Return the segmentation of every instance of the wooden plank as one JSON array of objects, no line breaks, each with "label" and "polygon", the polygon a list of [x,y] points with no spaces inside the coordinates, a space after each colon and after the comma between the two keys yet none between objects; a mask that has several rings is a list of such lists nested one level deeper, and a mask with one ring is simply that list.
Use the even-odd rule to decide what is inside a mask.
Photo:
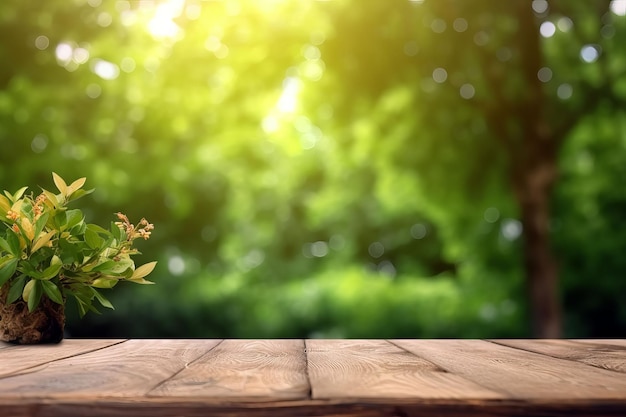
[{"label": "wooden plank", "polygon": [[610,344],[590,343],[581,343],[569,340],[523,340],[507,339],[505,340],[493,340],[493,342],[499,344],[563,359],[573,360],[600,368],[626,373],[626,348],[616,347]]},{"label": "wooden plank", "polygon": [[66,339],[57,345],[10,345],[9,349],[2,350],[0,354],[0,377],[19,372],[23,370],[54,361],[79,355],[100,349],[123,342],[125,339],[113,340]]},{"label": "wooden plank", "polygon": [[270,401],[304,399],[308,398],[309,386],[306,374],[306,360],[303,340],[226,340],[172,378],[150,392],[150,396],[202,397],[206,399],[249,401]]},{"label": "wooden plank", "polygon": [[623,406],[600,403],[596,401],[583,404],[578,408],[564,408],[559,406],[536,404],[531,408],[517,402],[505,401],[478,403],[468,400],[454,404],[439,404],[428,401],[415,401],[408,403],[392,399],[383,403],[319,401],[315,400],[303,401],[262,402],[254,403],[228,402],[221,404],[207,403],[199,399],[153,398],[148,401],[136,401],[114,398],[93,401],[87,400],[81,402],[57,400],[53,402],[47,401],[35,402],[2,402],[0,397],[0,408],[3,416],[18,417],[170,417],[286,417],[302,416],[315,417],[483,417],[570,417],[574,416],[595,417],[623,417],[626,410]]},{"label": "wooden plank", "polygon": [[599,344],[603,344],[618,347],[626,348],[626,339],[572,339],[572,341],[574,341],[584,343]]},{"label": "wooden plank", "polygon": [[311,384],[313,399],[379,399],[454,399],[501,399],[506,397],[494,390],[484,388],[455,374],[450,373],[435,365],[383,340],[306,340],[308,371]]},{"label": "wooden plank", "polygon": [[504,392],[517,399],[568,403],[574,400],[618,400],[626,404],[626,378],[618,373],[588,366],[577,362],[553,358],[533,353],[515,349],[480,340],[396,340],[394,343],[454,373],[465,377],[485,387]]},{"label": "wooden plank", "polygon": [[130,340],[107,348],[56,361],[0,379],[0,396],[6,398],[15,397],[93,399],[105,397],[135,397],[143,395],[162,382],[186,367],[191,362],[204,354],[220,342],[216,340]]}]

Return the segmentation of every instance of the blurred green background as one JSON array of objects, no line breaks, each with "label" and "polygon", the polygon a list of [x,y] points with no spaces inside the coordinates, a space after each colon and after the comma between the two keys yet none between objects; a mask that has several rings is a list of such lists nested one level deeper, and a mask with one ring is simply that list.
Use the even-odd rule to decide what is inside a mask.
[{"label": "blurred green background", "polygon": [[[556,312],[556,325],[566,337],[609,337],[626,335],[626,50],[626,0],[422,0],[256,0],[3,0],[0,4],[0,189],[14,191],[22,186],[52,188],[52,170],[69,181],[84,176],[95,193],[79,202],[93,223],[108,224],[118,210],[137,222],[143,216],[156,225],[152,239],[140,243],[140,262],[159,260],[152,286],[121,285],[107,294],[117,309],[79,319],[71,304],[68,330],[71,336],[150,337],[511,337],[560,334],[541,331],[544,316]],[[558,277],[556,296],[541,291]]]}]

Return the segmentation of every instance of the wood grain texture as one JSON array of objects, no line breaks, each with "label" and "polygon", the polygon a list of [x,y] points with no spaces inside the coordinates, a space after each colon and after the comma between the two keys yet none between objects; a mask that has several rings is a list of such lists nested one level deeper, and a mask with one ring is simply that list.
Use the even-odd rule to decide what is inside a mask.
[{"label": "wood grain texture", "polygon": [[499,345],[487,341],[473,340],[396,340],[394,343],[442,367],[455,374],[463,376],[483,386],[506,393],[513,398],[529,401],[560,401],[566,404],[570,401],[579,400],[613,400],[622,401],[626,406],[626,378],[618,373],[593,367],[573,361],[563,360]]},{"label": "wood grain texture", "polygon": [[572,341],[574,341],[583,343],[600,344],[604,344],[616,347],[619,347],[626,348],[626,339],[572,339]]},{"label": "wood grain texture", "polygon": [[266,401],[307,399],[309,394],[309,385],[306,374],[306,359],[303,340],[226,340],[175,376],[150,392],[150,396],[201,397],[218,401],[237,399],[239,401]]},{"label": "wood grain texture", "polygon": [[481,399],[502,399],[506,397],[493,390],[484,388],[457,375],[452,374],[435,365],[383,340],[307,340],[308,369],[313,399],[387,399],[391,398],[452,399],[468,398]]},{"label": "wood grain texture", "polygon": [[595,343],[581,343],[569,340],[522,340],[509,339],[505,340],[493,340],[494,343],[512,347],[563,359],[572,360],[580,362],[600,368],[626,373],[626,348],[613,346],[609,344]]},{"label": "wood grain texture", "polygon": [[[33,352],[49,347],[54,359],[0,376],[0,417],[123,417],[198,417],[202,416],[235,417],[339,416],[346,417],[520,417],[525,416],[558,417],[571,416],[626,417],[626,378],[624,373],[588,365],[576,359],[561,359],[524,349],[478,340],[225,340],[162,340],[98,341],[76,340],[71,343],[52,346],[10,346],[0,350],[0,369],[24,366]],[[572,355],[579,344],[597,359],[625,350],[619,342],[534,341],[530,345],[537,349],[547,349],[551,355]],[[99,342],[111,345],[91,350]]]},{"label": "wood grain texture", "polygon": [[26,347],[14,345],[6,345],[10,347],[2,352],[0,364],[0,377],[15,373],[54,361],[79,355],[100,349],[120,343],[125,339],[114,340],[114,339],[105,340],[75,339],[66,339],[59,344],[35,345]]},{"label": "wood grain texture", "polygon": [[36,398],[88,398],[95,399],[105,397],[135,397],[143,395],[162,382],[181,370],[191,362],[207,352],[220,342],[215,340],[198,341],[188,340],[130,340],[104,349],[60,360],[7,377],[0,378],[0,391],[3,397]]}]

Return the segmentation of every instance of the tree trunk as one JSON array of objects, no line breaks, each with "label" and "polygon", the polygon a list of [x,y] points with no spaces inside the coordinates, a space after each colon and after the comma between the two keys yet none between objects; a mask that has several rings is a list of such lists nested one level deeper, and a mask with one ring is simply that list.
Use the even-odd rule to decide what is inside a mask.
[{"label": "tree trunk", "polygon": [[523,227],[524,249],[524,265],[526,276],[527,289],[529,297],[532,328],[533,336],[540,338],[561,338],[562,319],[558,280],[558,271],[557,264],[552,252],[549,226],[550,212],[549,208],[550,190],[553,181],[543,175],[541,168],[533,168],[538,172],[528,172],[527,181],[518,186],[518,195]]},{"label": "tree trunk", "polygon": [[513,106],[518,117],[519,135],[510,155],[513,162],[513,184],[518,201],[523,228],[524,248],[524,264],[530,308],[533,336],[541,338],[561,338],[562,324],[557,265],[550,244],[550,200],[552,189],[557,177],[557,166],[558,154],[562,138],[557,137],[546,114],[543,84],[538,77],[539,70],[544,66],[539,31],[539,21],[535,15],[529,2],[517,2],[518,10],[516,14],[520,22],[520,29],[516,33],[520,53],[521,73],[526,82],[526,90],[521,92],[519,104]]}]

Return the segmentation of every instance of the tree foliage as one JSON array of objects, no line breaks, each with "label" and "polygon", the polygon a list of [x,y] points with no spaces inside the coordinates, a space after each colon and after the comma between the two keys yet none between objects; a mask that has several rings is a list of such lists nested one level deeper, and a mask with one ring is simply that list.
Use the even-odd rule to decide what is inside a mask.
[{"label": "tree foliage", "polygon": [[[158,284],[139,294],[129,291],[115,295],[116,312],[70,324],[75,335],[288,337],[292,336],[437,337],[521,336],[530,334],[523,251],[524,221],[515,176],[537,161],[537,156],[552,155],[558,181],[552,198],[551,238],[562,276],[560,292],[565,308],[566,335],[617,335],[626,328],[626,309],[617,294],[624,293],[623,264],[613,252],[621,248],[621,208],[626,200],[620,184],[625,129],[623,119],[626,23],[621,1],[392,1],[362,0],[358,5],[336,1],[52,1],[34,8],[28,2],[10,1],[0,4],[0,37],[14,40],[0,47],[0,178],[3,189],[46,182],[50,170],[70,178],[86,176],[97,191],[86,213],[95,224],[119,210],[151,219],[159,231],[142,249],[147,257],[161,259],[153,275]],[[543,129],[559,140],[546,144],[530,140],[543,134]],[[542,123],[527,125],[530,112]]]}]

